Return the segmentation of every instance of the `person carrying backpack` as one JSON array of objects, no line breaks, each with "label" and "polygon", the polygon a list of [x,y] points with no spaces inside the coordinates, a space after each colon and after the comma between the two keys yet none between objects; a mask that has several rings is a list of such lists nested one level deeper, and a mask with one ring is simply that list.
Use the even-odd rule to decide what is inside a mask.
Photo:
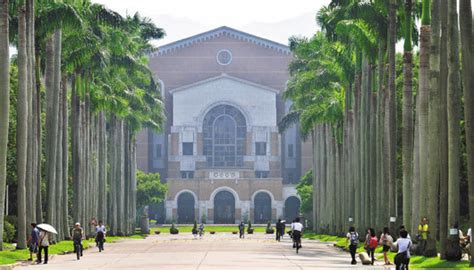
[{"label": "person carrying backpack", "polygon": [[368,253],[368,254],[371,258],[371,264],[373,265],[375,260],[374,257],[375,249],[377,248],[378,244],[378,239],[373,228],[369,228],[367,237],[366,242],[366,249]]},{"label": "person carrying backpack", "polygon": [[353,265],[357,264],[355,257],[356,252],[358,243],[359,243],[359,236],[354,227],[352,225],[349,229],[349,231],[346,236],[349,243],[349,249],[351,256],[352,259],[351,264]]}]

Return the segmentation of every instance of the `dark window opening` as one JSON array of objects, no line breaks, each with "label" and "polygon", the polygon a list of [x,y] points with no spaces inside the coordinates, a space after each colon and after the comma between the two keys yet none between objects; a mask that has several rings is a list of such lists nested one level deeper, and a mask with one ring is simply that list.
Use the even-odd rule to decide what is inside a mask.
[{"label": "dark window opening", "polygon": [[292,157],[290,158],[294,157],[294,145],[292,144],[288,144],[288,157]]},{"label": "dark window opening", "polygon": [[157,144],[155,150],[156,148],[155,152],[156,150],[155,155],[157,159],[163,158],[162,157],[162,144]]},{"label": "dark window opening", "polygon": [[186,179],[190,179],[194,178],[194,171],[181,171],[181,178]]},{"label": "dark window opening", "polygon": [[266,142],[256,142],[255,145],[256,151],[256,155],[261,156],[265,156],[266,154]]},{"label": "dark window opening", "polygon": [[269,171],[255,171],[256,178],[268,178],[269,175]]},{"label": "dark window opening", "polygon": [[182,145],[183,151],[183,155],[193,155],[193,143],[191,142],[184,142]]}]

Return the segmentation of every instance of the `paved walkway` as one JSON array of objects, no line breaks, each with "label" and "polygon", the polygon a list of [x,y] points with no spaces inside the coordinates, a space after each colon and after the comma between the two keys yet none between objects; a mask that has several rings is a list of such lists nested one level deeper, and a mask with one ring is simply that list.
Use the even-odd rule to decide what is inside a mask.
[{"label": "paved walkway", "polygon": [[214,235],[206,234],[202,240],[194,240],[190,234],[186,233],[178,236],[172,236],[168,234],[154,235],[142,240],[126,240],[111,244],[106,244],[105,251],[100,254],[96,248],[91,248],[85,251],[80,261],[76,261],[74,254],[62,255],[57,255],[52,258],[48,265],[24,265],[14,269],[64,269],[68,270],[81,269],[135,269],[186,270],[190,269],[197,270],[234,270],[241,269],[250,270],[283,269],[287,270],[318,269],[384,269],[383,266],[362,266],[359,262],[358,266],[350,266],[349,254],[340,251],[328,244],[315,241],[303,240],[303,247],[297,255],[288,237],[279,243],[273,241],[273,236],[261,234],[250,235],[245,239],[241,239],[230,233],[218,233]]}]

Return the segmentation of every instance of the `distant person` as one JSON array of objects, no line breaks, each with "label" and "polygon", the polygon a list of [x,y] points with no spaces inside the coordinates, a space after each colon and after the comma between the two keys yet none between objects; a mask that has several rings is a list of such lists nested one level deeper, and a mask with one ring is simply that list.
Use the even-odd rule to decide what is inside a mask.
[{"label": "distant person", "polygon": [[80,254],[82,257],[83,253],[83,248],[82,241],[85,237],[84,231],[79,222],[77,222],[73,228],[71,230],[71,239],[73,240],[74,252],[76,252],[76,244],[79,244],[80,246]]},{"label": "distant person", "polygon": [[376,249],[378,245],[378,241],[377,237],[373,228],[369,228],[368,233],[368,237],[366,249],[367,249],[368,254],[371,258],[371,265],[373,265],[375,260],[374,256],[375,250]]},{"label": "distant person", "polygon": [[411,236],[410,235],[406,229],[407,228],[403,225],[402,224],[399,228],[399,232],[400,231],[404,230],[407,231],[407,238],[411,240]]},{"label": "distant person", "polygon": [[199,237],[201,240],[204,233],[204,223],[201,222],[199,226]]},{"label": "distant person", "polygon": [[40,264],[42,261],[42,251],[44,251],[44,264],[47,264],[48,262],[48,252],[50,243],[52,240],[52,234],[44,230],[40,230],[39,239],[39,249],[37,259],[38,264]]},{"label": "distant person", "polygon": [[98,223],[97,227],[96,225],[96,236],[95,240],[96,242],[96,246],[97,246],[101,245],[101,249],[104,250],[104,246],[103,244],[105,240],[106,236],[106,227],[104,226],[102,221],[100,220]]},{"label": "distant person", "polygon": [[418,226],[418,232],[417,239],[419,242],[419,248],[422,254],[425,252],[427,242],[429,231],[428,219],[425,217],[424,216],[421,220],[420,224]]},{"label": "distant person", "polygon": [[379,242],[381,246],[382,244],[382,250],[383,252],[385,265],[391,265],[390,261],[387,254],[390,250],[390,248],[393,242],[393,237],[390,235],[388,227],[384,227],[383,232],[380,237],[380,241]]},{"label": "distant person", "polygon": [[245,225],[243,221],[239,224],[239,238],[243,239],[245,235]]},{"label": "distant person", "polygon": [[346,242],[349,242],[349,249],[351,256],[352,259],[351,264],[353,265],[357,264],[355,257],[356,252],[359,241],[359,236],[354,227],[352,226],[351,226],[346,236]]},{"label": "distant person", "polygon": [[301,222],[300,224],[300,219],[298,216],[296,219],[295,217],[295,222],[293,223],[291,228],[292,232],[292,236],[294,245],[293,246],[298,249],[301,248],[302,248],[301,241],[302,234],[303,230],[303,226]]},{"label": "distant person", "polygon": [[282,237],[281,233],[282,229],[281,230],[282,224],[281,219],[278,219],[278,220],[275,227],[276,227],[276,240],[279,241],[280,241],[281,235]]},{"label": "distant person", "polygon": [[395,257],[395,261],[396,269],[404,269],[408,270],[408,266],[410,261],[410,247],[412,246],[412,242],[411,240],[407,238],[408,234],[409,233],[405,230],[401,230],[403,231],[400,231],[400,238],[392,245],[394,248],[398,248],[398,251],[396,256]]},{"label": "distant person", "polygon": [[27,260],[32,261],[33,259],[33,254],[35,254],[38,252],[39,240],[40,231],[39,230],[36,226],[36,223],[31,223],[32,230],[28,240],[28,245],[30,253],[30,258]]},{"label": "distant person", "polygon": [[280,239],[282,239],[285,233],[285,228],[286,226],[285,223],[284,219],[281,223],[281,226]]}]

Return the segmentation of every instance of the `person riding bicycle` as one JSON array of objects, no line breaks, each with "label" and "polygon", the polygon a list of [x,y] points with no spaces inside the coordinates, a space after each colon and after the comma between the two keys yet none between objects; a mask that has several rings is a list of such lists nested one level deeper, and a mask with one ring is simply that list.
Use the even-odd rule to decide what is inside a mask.
[{"label": "person riding bicycle", "polygon": [[83,253],[83,248],[82,241],[85,237],[84,235],[84,231],[79,222],[77,222],[73,228],[71,230],[71,237],[73,241],[74,248],[74,252],[76,252],[76,245],[79,244],[80,246],[80,254],[82,257]]},{"label": "person riding bicycle", "polygon": [[292,236],[294,243],[293,247],[296,248],[301,248],[301,238],[303,229],[303,225],[300,223],[300,219],[298,216],[292,224],[291,227],[292,232]]},{"label": "person riding bicycle", "polygon": [[101,246],[102,251],[104,249],[103,244],[106,236],[106,227],[104,226],[102,221],[99,221],[97,226],[96,227],[96,235],[95,239],[96,243],[96,246],[99,246],[99,244],[103,245]]}]

